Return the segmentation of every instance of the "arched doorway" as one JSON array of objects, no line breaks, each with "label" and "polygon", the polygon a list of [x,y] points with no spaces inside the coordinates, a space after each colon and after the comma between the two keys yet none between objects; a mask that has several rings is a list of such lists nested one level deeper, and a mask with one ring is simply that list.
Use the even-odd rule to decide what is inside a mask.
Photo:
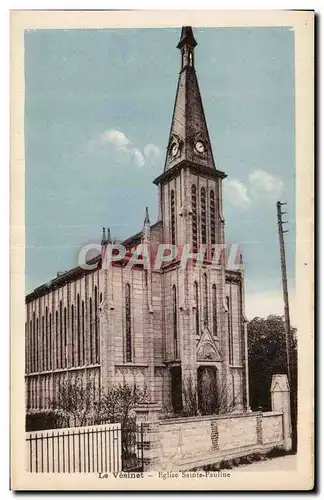
[{"label": "arched doorway", "polygon": [[217,371],[216,367],[212,366],[200,366],[198,369],[198,403],[200,412],[204,415],[212,414],[218,412],[218,405],[217,382]]}]

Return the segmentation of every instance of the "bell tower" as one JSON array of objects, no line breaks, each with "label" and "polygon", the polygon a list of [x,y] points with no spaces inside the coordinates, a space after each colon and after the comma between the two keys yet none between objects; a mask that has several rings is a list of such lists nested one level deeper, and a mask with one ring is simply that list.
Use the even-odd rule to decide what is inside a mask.
[{"label": "bell tower", "polygon": [[195,69],[195,49],[197,44],[191,27],[186,26],[182,28],[179,42],[177,46],[181,54],[181,59],[177,90],[165,160],[164,172],[153,182],[159,186],[160,200],[160,217],[163,221],[164,233],[164,242],[180,245],[191,244],[195,247],[209,242],[213,244],[224,242],[221,232],[222,210],[221,181],[227,176],[216,168]]},{"label": "bell tower", "polygon": [[169,369],[170,382],[174,401],[172,403],[174,411],[179,411],[179,397],[184,406],[186,387],[187,382],[197,387],[198,381],[197,373],[201,366],[201,358],[206,359],[214,371],[212,378],[216,380],[216,372],[223,376],[224,366],[222,355],[222,345],[225,341],[225,260],[221,259],[220,265],[214,266],[212,245],[224,244],[224,219],[222,213],[222,180],[227,176],[216,167],[206,121],[195,68],[197,43],[191,27],[184,26],[177,47],[180,51],[180,71],[163,172],[154,182],[159,188],[159,212],[163,227],[163,243],[175,245],[180,255],[184,244],[191,253],[201,253],[202,249],[206,248],[202,266],[182,267],[180,258],[165,264],[162,270],[162,280],[164,293],[164,342],[165,362]]}]

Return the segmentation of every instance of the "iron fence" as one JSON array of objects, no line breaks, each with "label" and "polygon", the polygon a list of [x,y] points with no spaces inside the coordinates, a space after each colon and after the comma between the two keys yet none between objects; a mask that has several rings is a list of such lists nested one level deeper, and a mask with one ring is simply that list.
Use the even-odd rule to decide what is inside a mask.
[{"label": "iron fence", "polygon": [[118,472],[122,470],[122,436],[120,423],[92,427],[69,428],[58,430],[27,433],[26,437],[28,468],[28,472],[53,473],[81,473]]}]

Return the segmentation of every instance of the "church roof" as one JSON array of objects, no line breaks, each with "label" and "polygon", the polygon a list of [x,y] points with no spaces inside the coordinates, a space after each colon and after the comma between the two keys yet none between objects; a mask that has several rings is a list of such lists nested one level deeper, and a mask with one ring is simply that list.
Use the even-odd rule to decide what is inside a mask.
[{"label": "church roof", "polygon": [[[33,290],[33,291],[26,295],[26,304],[38,297],[45,295],[51,291],[58,288],[63,286],[68,283],[76,280],[87,274],[91,273],[97,270],[98,268],[91,270],[86,270],[79,266],[62,273],[58,273],[57,277],[44,284],[41,285]],[[121,242],[122,245],[129,248],[134,245],[136,245],[143,235],[143,231],[141,231],[128,238]],[[98,255],[88,261],[87,264],[101,264],[101,255]],[[151,229],[153,229],[163,222],[159,221],[151,225]],[[120,265],[120,260],[115,263]],[[109,232],[109,240],[110,238],[110,230]]]}]

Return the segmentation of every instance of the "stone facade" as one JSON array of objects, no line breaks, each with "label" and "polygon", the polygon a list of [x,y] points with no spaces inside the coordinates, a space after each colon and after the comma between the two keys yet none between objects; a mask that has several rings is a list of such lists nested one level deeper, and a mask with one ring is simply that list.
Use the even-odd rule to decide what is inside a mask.
[{"label": "stone facade", "polygon": [[[225,246],[224,219],[222,211],[222,181],[227,175],[216,169],[194,66],[194,48],[196,44],[191,28],[184,27],[178,47],[181,51],[181,69],[164,171],[154,182],[158,186],[159,200],[159,220],[154,224],[150,224],[148,212],[145,217],[143,230],[123,242],[129,252],[141,243],[155,249],[160,244],[176,246],[180,254],[171,261],[165,261],[161,267],[147,269],[139,260],[133,267],[129,267],[130,254],[106,268],[100,256],[94,259],[92,271],[76,268],[59,276],[51,282],[36,289],[26,297],[26,404],[28,412],[49,409],[49,402],[55,398],[64,380],[80,378],[85,385],[89,380],[96,387],[104,390],[115,384],[124,382],[146,387],[151,403],[178,412],[186,404],[184,387],[190,382],[200,395],[209,387],[223,405],[238,413],[249,409],[246,320],[244,314],[244,281],[243,266],[236,270],[227,270],[224,255],[215,265],[213,245]],[[181,266],[181,254],[187,246],[196,253],[204,244],[207,248],[202,265]],[[102,255],[112,240],[103,236]],[[220,439],[214,431],[214,445]]]}]

